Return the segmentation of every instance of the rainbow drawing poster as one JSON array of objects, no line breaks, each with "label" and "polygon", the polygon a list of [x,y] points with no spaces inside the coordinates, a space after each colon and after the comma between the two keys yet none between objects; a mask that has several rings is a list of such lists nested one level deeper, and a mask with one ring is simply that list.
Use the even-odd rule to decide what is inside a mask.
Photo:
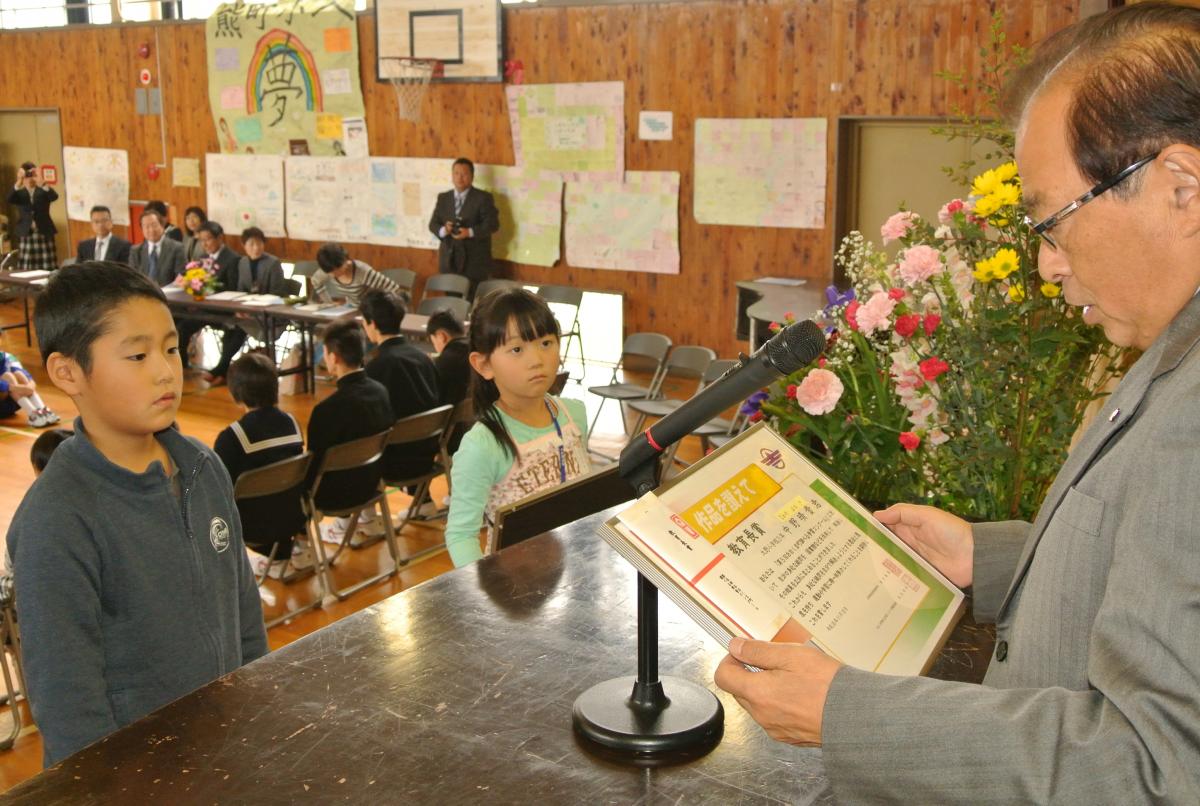
[{"label": "rainbow drawing poster", "polygon": [[209,93],[211,109],[222,154],[287,155],[297,153],[325,156],[344,154],[341,120],[365,115],[358,69],[358,42],[353,0],[291,0],[273,5],[230,3],[220,5],[206,23]]}]

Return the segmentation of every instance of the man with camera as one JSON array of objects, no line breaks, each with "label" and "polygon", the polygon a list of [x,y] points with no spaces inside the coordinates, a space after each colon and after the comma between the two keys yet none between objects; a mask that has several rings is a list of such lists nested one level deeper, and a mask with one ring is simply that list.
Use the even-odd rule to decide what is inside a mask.
[{"label": "man with camera", "polygon": [[491,193],[472,187],[474,168],[472,161],[464,157],[454,161],[452,168],[453,189],[440,194],[428,228],[439,240],[439,272],[463,274],[471,280],[471,295],[479,282],[489,277],[492,271],[491,237],[499,228],[498,212]]}]

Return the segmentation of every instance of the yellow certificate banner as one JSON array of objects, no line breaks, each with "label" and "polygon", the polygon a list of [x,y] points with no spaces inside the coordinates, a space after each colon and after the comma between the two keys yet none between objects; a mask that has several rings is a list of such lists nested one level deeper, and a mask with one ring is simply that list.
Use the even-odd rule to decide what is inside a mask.
[{"label": "yellow certificate banner", "polygon": [[781,486],[757,465],[747,465],[744,469],[727,480],[682,513],[682,517],[707,541],[714,544],[763,504],[780,491]]}]

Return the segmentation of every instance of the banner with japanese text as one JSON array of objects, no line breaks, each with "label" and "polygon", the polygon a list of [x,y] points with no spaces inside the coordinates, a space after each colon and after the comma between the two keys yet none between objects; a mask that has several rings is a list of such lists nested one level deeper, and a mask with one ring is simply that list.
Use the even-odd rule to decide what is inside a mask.
[{"label": "banner with japanese text", "polygon": [[206,33],[210,105],[222,153],[248,153],[278,155],[344,155],[343,118],[363,118],[364,110],[359,74],[357,31],[353,0],[286,0],[273,5],[248,4],[241,0],[220,5],[206,23]]}]

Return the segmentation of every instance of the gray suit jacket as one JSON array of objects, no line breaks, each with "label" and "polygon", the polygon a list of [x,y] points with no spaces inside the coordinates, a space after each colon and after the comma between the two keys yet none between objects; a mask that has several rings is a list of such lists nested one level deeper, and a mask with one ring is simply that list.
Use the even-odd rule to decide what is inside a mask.
[{"label": "gray suit jacket", "polygon": [[[167,237],[162,237],[158,245],[160,250],[157,256],[157,270],[152,278],[160,287],[166,286],[172,283],[179,274],[183,271],[185,264],[183,248],[180,243]],[[131,266],[145,274],[149,274],[148,259],[148,241],[143,241],[131,249],[129,260]]]},{"label": "gray suit jacket", "polygon": [[976,619],[997,621],[997,647],[982,686],[841,670],[833,682],[823,715],[824,759],[835,793],[846,803],[1200,803],[1200,346],[1200,299],[1194,297],[1130,371],[1062,467],[1033,524],[1010,522],[975,526],[974,603]]}]

